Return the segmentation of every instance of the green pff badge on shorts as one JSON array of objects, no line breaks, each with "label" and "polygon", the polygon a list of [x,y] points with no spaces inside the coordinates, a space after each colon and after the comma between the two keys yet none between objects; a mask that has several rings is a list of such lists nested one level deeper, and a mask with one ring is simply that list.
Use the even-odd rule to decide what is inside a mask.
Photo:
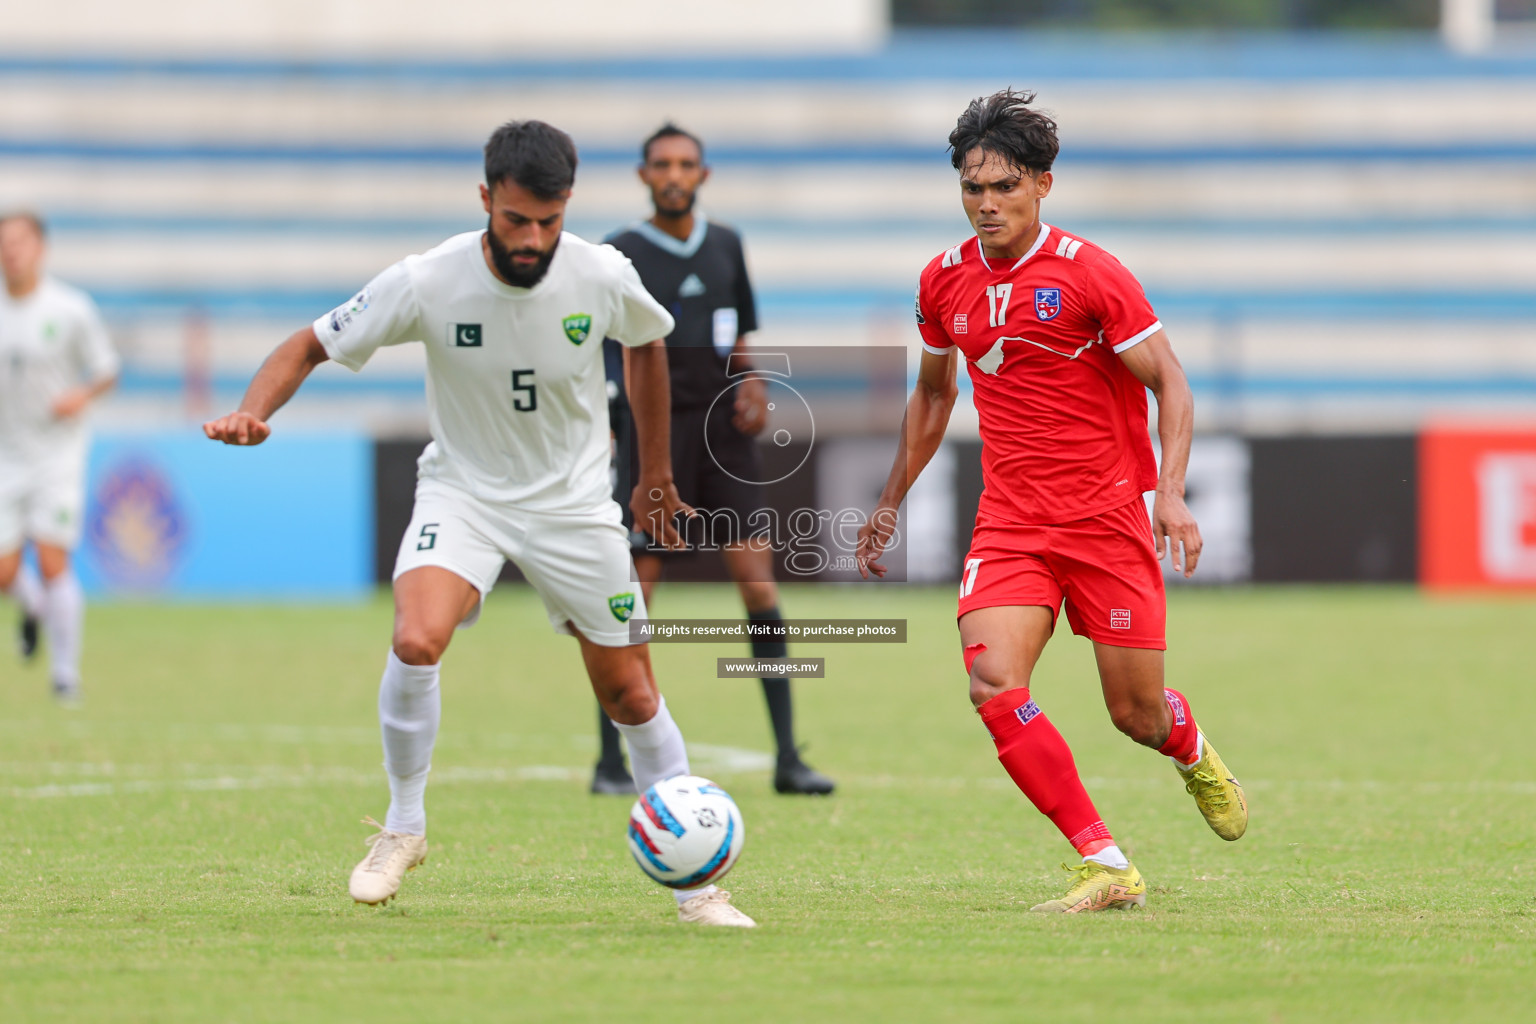
[{"label": "green pff badge on shorts", "polygon": [[563,329],[568,339],[574,344],[579,346],[588,338],[592,325],[592,318],[588,315],[579,313],[565,317],[562,322]]},{"label": "green pff badge on shorts", "polygon": [[608,600],[609,608],[614,617],[621,623],[627,622],[632,616],[635,605],[635,595],[632,591],[612,596]]}]

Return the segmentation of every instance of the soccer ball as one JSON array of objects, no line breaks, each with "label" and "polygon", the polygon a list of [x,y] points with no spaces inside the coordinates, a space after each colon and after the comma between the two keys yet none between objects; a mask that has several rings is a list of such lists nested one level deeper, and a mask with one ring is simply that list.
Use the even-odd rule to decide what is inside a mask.
[{"label": "soccer ball", "polygon": [[632,807],[627,833],[629,849],[642,870],[655,881],[673,888],[693,888],[717,881],[727,873],[739,857],[744,839],[744,825],[737,805],[725,791],[707,779],[685,774],[658,782],[645,791]]}]

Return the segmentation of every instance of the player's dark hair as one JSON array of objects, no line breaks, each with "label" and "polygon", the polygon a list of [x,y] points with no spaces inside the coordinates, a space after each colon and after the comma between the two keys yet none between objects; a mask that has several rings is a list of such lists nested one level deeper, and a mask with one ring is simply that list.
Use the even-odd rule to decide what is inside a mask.
[{"label": "player's dark hair", "polygon": [[509,180],[526,189],[542,201],[562,197],[573,186],[578,160],[575,144],[568,134],[544,122],[528,120],[508,122],[496,129],[485,146],[485,179],[487,187],[494,190],[497,185]]},{"label": "player's dark hair", "polygon": [[1010,88],[971,101],[948,138],[952,165],[957,170],[962,170],[968,156],[975,149],[998,154],[1018,168],[1038,173],[1050,170],[1059,151],[1056,122],[1030,105],[1037,94],[1030,92],[1017,92]]},{"label": "player's dark hair", "polygon": [[668,121],[643,141],[641,150],[642,164],[648,161],[650,149],[654,143],[667,138],[679,137],[688,139],[694,143],[698,150],[701,164],[704,158],[704,145],[699,137],[669,121]]},{"label": "player's dark hair", "polygon": [[47,235],[47,226],[42,217],[33,211],[25,210],[14,210],[0,213],[0,224],[15,220],[25,221],[33,228],[39,238],[46,239]]}]

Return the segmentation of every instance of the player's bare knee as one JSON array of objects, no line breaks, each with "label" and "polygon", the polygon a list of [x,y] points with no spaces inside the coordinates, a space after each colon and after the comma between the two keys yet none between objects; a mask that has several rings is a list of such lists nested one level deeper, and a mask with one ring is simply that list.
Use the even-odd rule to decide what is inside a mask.
[{"label": "player's bare knee", "polygon": [[407,665],[422,666],[437,664],[448,646],[449,637],[435,635],[431,630],[415,626],[397,627],[393,641],[393,647],[396,657]]},{"label": "player's bare knee", "polygon": [[626,725],[639,725],[651,720],[656,714],[659,708],[659,697],[654,685],[648,685],[646,681],[637,679],[613,694],[608,702],[611,706],[605,708],[614,721]]},{"label": "player's bare knee", "polygon": [[980,706],[1004,691],[1029,686],[1029,673],[1020,666],[1010,664],[994,652],[989,652],[985,644],[979,643],[966,646],[964,654],[970,681],[969,695],[974,706]]},{"label": "player's bare knee", "polygon": [[969,697],[973,706],[979,707],[995,696],[998,690],[972,675],[970,682]]},{"label": "player's bare knee", "polygon": [[51,581],[68,572],[70,567],[70,555],[67,549],[49,544],[37,543],[34,548],[37,558],[39,574],[47,581]]}]

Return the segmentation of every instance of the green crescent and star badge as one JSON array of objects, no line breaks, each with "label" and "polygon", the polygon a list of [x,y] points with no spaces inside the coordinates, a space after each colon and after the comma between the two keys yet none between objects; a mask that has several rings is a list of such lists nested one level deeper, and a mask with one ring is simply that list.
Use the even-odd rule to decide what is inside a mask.
[{"label": "green crescent and star badge", "polygon": [[612,596],[608,600],[610,611],[619,622],[624,623],[628,621],[633,613],[635,605],[635,595],[632,591]]},{"label": "green crescent and star badge", "polygon": [[592,318],[586,314],[579,313],[566,316],[561,323],[568,339],[574,344],[579,346],[588,338],[592,325]]}]

